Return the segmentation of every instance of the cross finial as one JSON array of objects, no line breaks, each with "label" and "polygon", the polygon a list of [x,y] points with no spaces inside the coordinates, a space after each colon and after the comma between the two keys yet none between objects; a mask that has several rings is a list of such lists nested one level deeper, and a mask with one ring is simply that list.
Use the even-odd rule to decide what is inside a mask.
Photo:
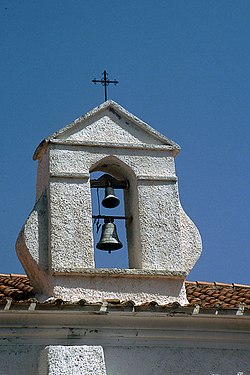
[{"label": "cross finial", "polygon": [[91,81],[95,84],[97,83],[101,83],[104,87],[105,101],[107,100],[107,87],[109,84],[113,84],[115,85],[119,83],[116,79],[112,80],[109,80],[108,78],[108,74],[105,69],[103,73],[103,78],[99,80],[96,79],[96,78]]}]

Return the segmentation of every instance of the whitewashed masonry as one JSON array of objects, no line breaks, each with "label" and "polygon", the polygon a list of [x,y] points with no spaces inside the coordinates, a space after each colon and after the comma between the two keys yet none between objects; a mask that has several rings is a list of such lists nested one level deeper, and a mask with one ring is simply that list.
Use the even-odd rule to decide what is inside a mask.
[{"label": "whitewashed masonry", "polygon": [[[177,178],[175,172],[175,158],[180,149],[178,145],[161,134],[114,102],[107,101],[44,140],[35,151],[34,158],[38,160],[36,203],[19,235],[16,246],[18,256],[37,293],[37,297],[42,300],[52,297],[70,301],[84,299],[90,302],[96,302],[110,299],[131,300],[138,304],[153,300],[161,304],[177,301],[181,304],[187,304],[184,281],[201,254],[201,240],[198,230],[182,209],[179,198]],[[134,217],[132,221],[128,221],[126,226],[129,260],[129,269],[95,269],[92,221],[92,210],[90,176],[92,171],[102,171],[110,174],[116,178],[129,180],[129,189],[125,191],[125,215]]]}]

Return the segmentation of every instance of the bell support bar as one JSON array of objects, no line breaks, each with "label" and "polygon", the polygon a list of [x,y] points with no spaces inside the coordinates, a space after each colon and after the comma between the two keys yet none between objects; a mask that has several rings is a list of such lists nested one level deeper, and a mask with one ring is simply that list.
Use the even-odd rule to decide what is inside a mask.
[{"label": "bell support bar", "polygon": [[104,215],[92,215],[93,220],[94,219],[99,219],[97,218],[101,219],[110,218],[116,220],[114,219],[127,220],[132,221],[132,216],[128,217],[129,216],[120,216]]},{"label": "bell support bar", "polygon": [[127,180],[121,181],[118,180],[110,182],[108,181],[90,180],[91,189],[92,188],[105,188],[111,185],[114,189],[128,189],[129,185],[128,181]]},{"label": "bell support bar", "polygon": [[115,189],[128,189],[129,187],[129,181],[127,180],[118,180],[113,177],[113,176],[107,174],[103,174],[99,179],[90,180],[91,189],[92,188],[105,188],[111,186]]}]

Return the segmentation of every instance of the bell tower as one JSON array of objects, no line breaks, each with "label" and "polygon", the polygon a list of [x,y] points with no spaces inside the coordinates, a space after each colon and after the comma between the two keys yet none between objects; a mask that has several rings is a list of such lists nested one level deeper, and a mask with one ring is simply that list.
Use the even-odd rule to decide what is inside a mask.
[{"label": "bell tower", "polygon": [[[153,301],[163,304],[177,301],[181,304],[187,303],[184,284],[185,279],[201,254],[201,240],[198,230],[182,209],[179,199],[177,178],[175,172],[175,157],[181,149],[178,145],[161,134],[114,102],[109,100],[45,139],[38,146],[33,157],[38,162],[36,203],[18,237],[16,247],[19,258],[41,300],[51,297],[72,301],[83,299],[90,302],[104,301],[109,299],[130,300],[137,304]],[[129,269],[96,269],[94,260],[93,219],[91,189],[96,187],[106,189],[104,204],[113,206],[118,203],[114,188],[122,188],[124,192],[124,202],[126,229],[129,263]],[[115,224],[117,218],[111,216],[98,218],[104,220],[101,238],[98,245],[101,250],[113,251],[120,246]],[[103,175],[96,180],[90,180],[90,172],[100,171]]]}]

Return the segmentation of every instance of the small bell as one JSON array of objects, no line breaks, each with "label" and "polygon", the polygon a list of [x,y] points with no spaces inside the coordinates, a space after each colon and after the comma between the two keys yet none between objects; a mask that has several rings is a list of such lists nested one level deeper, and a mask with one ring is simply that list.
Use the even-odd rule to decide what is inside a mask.
[{"label": "small bell", "polygon": [[117,250],[123,247],[123,246],[118,237],[117,233],[116,226],[113,221],[115,221],[111,218],[105,218],[104,223],[102,227],[102,232],[101,237],[99,241],[96,245],[97,249],[107,251],[111,254],[111,251]]},{"label": "small bell", "polygon": [[115,196],[114,190],[113,187],[109,186],[105,188],[105,197],[102,201],[102,205],[107,208],[114,208],[118,206],[120,202],[119,198]]}]

